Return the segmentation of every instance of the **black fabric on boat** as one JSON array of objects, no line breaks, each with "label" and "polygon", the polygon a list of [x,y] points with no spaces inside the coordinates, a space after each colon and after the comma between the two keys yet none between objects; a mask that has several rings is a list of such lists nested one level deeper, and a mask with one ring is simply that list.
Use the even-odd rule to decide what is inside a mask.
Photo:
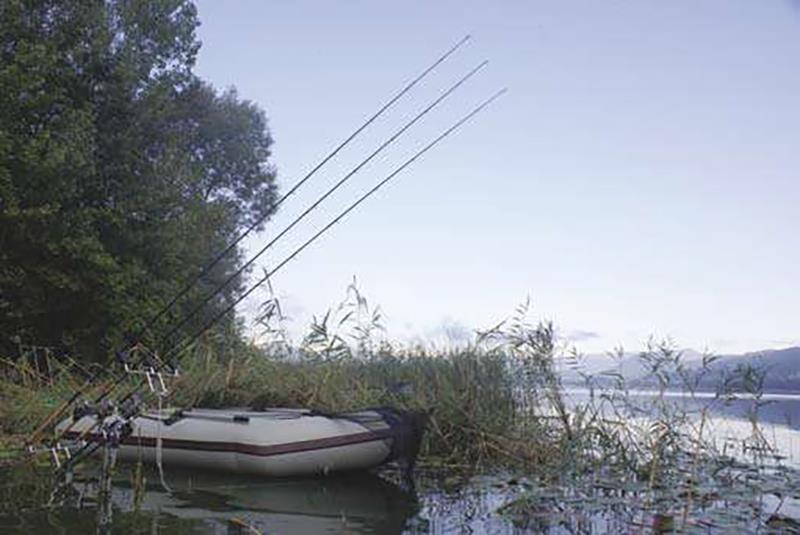
[{"label": "black fabric on boat", "polygon": [[381,415],[393,431],[394,438],[392,442],[390,454],[385,463],[396,461],[401,472],[404,484],[409,490],[413,490],[414,486],[413,474],[422,440],[429,418],[429,413],[424,411],[399,410],[392,407],[379,407],[371,409]]},{"label": "black fabric on boat", "polygon": [[193,413],[188,410],[178,409],[166,418],[155,417],[148,415],[143,415],[140,417],[152,420],[161,421],[164,425],[169,426],[179,421],[187,418],[209,420],[213,421],[230,422],[245,424],[249,423],[250,418],[246,415],[238,414],[234,414],[229,416],[219,415]]}]

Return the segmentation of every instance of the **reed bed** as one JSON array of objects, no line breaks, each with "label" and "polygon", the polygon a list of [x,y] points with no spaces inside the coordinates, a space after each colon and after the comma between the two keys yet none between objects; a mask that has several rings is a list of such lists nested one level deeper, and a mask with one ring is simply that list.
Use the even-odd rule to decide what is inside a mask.
[{"label": "reed bed", "polygon": [[[717,394],[688,408],[667,395],[677,390],[692,398],[711,367],[713,356],[689,366],[671,343],[652,343],[638,356],[647,373],[643,380],[654,392],[644,400],[634,395],[622,374],[589,375],[581,372],[580,355],[558,344],[552,324],[527,322],[528,308],[522,305],[508,321],[477,335],[470,344],[442,349],[391,344],[377,337],[380,317],[356,291],[354,300],[315,321],[303,341],[294,347],[281,337],[220,352],[218,344],[200,341],[182,355],[182,374],[170,383],[172,405],[200,407],[300,407],[335,412],[387,405],[429,412],[429,426],[421,453],[423,470],[503,470],[527,478],[530,491],[501,509],[523,527],[539,526],[541,511],[562,508],[572,520],[597,516],[597,508],[618,508],[648,529],[702,528],[704,522],[717,526],[739,526],[747,514],[749,525],[764,526],[771,522],[790,522],[778,514],[783,502],[800,498],[800,477],[775,454],[758,425],[762,371],[742,368],[720,378]],[[65,364],[44,376],[23,359],[0,362],[0,428],[6,437],[27,435],[45,414],[67,398],[84,377]],[[752,403],[752,433],[740,441],[738,458],[719,448],[707,430],[713,404],[723,404],[743,393]],[[569,399],[558,368],[571,368],[581,376],[586,395],[579,401]]]}]

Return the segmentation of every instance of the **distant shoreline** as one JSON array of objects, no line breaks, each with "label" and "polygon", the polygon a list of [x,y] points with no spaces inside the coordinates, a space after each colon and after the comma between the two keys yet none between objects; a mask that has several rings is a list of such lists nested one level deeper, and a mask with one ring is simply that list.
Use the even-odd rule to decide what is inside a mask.
[{"label": "distant shoreline", "polygon": [[[759,399],[769,401],[771,400],[778,401],[782,400],[789,401],[795,400],[800,401],[800,390],[770,389],[759,394]],[[666,397],[678,397],[710,399],[717,397],[719,393],[709,390],[698,390],[692,393],[682,390],[671,390],[669,389],[663,392]],[[649,396],[653,397],[660,394],[659,390],[640,388],[627,389],[627,392],[632,395],[645,397]],[[577,394],[588,395],[591,391],[587,388],[575,385],[564,383],[564,394]],[[738,396],[738,399],[755,399],[754,395],[744,392],[733,392],[732,394]],[[597,389],[603,390],[602,386]]]}]

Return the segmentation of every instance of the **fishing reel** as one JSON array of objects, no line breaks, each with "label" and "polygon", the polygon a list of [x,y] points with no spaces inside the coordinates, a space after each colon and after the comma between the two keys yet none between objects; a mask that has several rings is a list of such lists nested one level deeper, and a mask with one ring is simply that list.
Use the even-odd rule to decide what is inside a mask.
[{"label": "fishing reel", "polygon": [[[133,433],[134,427],[132,421],[139,413],[144,401],[144,396],[137,392],[117,404],[107,399],[101,402],[93,404],[84,401],[77,405],[73,413],[73,423],[87,416],[95,416],[97,420],[86,429],[80,432],[74,431],[79,437],[68,446],[58,442],[45,449],[51,453],[56,469],[60,471],[67,472],[74,465],[101,446],[114,450],[118,449],[126,437]],[[31,453],[36,452],[30,448]]]},{"label": "fishing reel", "polygon": [[101,426],[99,431],[100,439],[105,446],[114,449],[118,449],[124,439],[133,432],[133,425],[130,420],[121,417],[110,420]]},{"label": "fishing reel", "polygon": [[75,405],[73,409],[72,418],[73,422],[77,421],[86,416],[95,416],[98,420],[102,420],[112,415],[115,409],[113,402],[108,398],[96,403],[92,403],[85,399],[83,399]]},{"label": "fishing reel", "polygon": [[78,403],[73,410],[72,419],[75,422],[87,416],[95,416],[98,421],[102,421],[116,414],[126,420],[132,419],[138,412],[143,403],[144,399],[141,393],[135,392],[129,398],[116,405],[109,397],[97,403],[91,403],[85,399]]}]

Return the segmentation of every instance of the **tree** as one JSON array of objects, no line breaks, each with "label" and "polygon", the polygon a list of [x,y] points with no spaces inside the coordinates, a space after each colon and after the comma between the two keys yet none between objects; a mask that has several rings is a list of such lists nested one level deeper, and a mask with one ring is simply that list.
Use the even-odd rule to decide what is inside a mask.
[{"label": "tree", "polygon": [[[195,33],[198,22],[195,6],[187,0],[5,0],[0,6],[0,345],[16,336],[29,343],[56,346],[88,358],[101,359],[122,345],[125,333],[134,333],[244,227],[272,213],[276,193],[275,170],[269,162],[271,139],[263,112],[231,90],[220,93],[191,72],[199,46]],[[157,346],[164,329],[241,265],[241,251],[236,251],[213,270],[187,300],[147,335],[146,341]],[[219,293],[202,316],[186,327],[188,333],[239,295],[241,280]],[[236,331],[236,321],[231,317],[222,327],[225,332]]]}]

